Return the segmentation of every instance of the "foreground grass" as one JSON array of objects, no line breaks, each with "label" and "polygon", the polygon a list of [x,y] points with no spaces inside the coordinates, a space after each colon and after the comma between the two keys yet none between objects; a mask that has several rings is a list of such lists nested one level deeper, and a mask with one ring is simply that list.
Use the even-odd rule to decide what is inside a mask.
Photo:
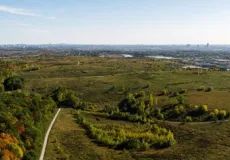
[{"label": "foreground grass", "polygon": [[[114,160],[128,159],[147,160],[176,160],[180,159],[193,160],[199,160],[208,159],[213,160],[217,159],[226,160],[230,155],[229,151],[230,147],[226,142],[230,142],[230,122],[224,122],[200,124],[187,124],[183,125],[175,124],[168,124],[166,123],[162,125],[172,130],[174,134],[177,141],[176,145],[170,148],[158,150],[151,149],[147,151],[143,152],[131,151],[119,151],[96,145],[86,134],[86,130],[76,123],[76,120],[72,114],[72,109],[68,109],[64,108],[61,112],[51,132],[49,141],[45,157],[46,160],[54,160],[64,158],[64,159],[83,160],[89,160],[100,159],[105,160],[109,159]],[[85,118],[89,121],[96,124],[103,124],[107,125],[111,124],[116,125],[121,125],[130,128],[134,127],[134,123],[123,121],[110,120],[105,118],[97,118],[93,115],[85,114]]]},{"label": "foreground grass", "polygon": [[71,112],[73,110],[64,108],[60,113],[60,114],[51,132],[48,145],[47,146],[47,152],[46,150],[45,160],[53,160],[60,159],[65,158],[63,159],[82,160],[91,160],[95,159],[106,160],[111,159],[115,160],[119,160],[124,159],[131,160],[133,159],[129,153],[130,152],[117,151],[110,149],[105,148],[107,147],[101,147],[96,145],[86,136],[86,132],[81,126],[76,123],[76,119],[73,116]]}]

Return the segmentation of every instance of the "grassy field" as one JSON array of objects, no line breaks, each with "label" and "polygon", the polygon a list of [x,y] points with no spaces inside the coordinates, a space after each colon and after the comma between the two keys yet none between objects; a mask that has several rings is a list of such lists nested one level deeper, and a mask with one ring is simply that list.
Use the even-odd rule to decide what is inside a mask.
[{"label": "grassy field", "polygon": [[89,160],[95,159],[96,160],[103,160],[112,159],[117,160],[124,159],[131,160],[133,159],[131,155],[127,150],[127,152],[112,150],[114,149],[107,149],[106,147],[102,147],[98,146],[91,141],[86,135],[86,132],[80,125],[76,124],[76,120],[71,113],[72,109],[64,108],[61,112],[51,132],[48,144],[46,153],[45,160],[64,159],[68,159]]},{"label": "grassy field", "polygon": [[[34,59],[20,60],[31,66],[38,66],[40,69],[33,71],[15,71],[15,74],[25,77],[26,82],[25,90],[34,90],[43,94],[51,92],[55,88],[61,86],[76,91],[81,99],[95,104],[94,111],[100,111],[106,105],[116,106],[124,98],[127,93],[135,93],[143,90],[147,93],[153,92],[157,94],[161,92],[165,88],[170,91],[176,92],[186,88],[189,91],[184,95],[190,104],[199,105],[204,104],[208,105],[209,109],[223,109],[230,111],[229,99],[230,95],[230,72],[185,70],[180,68],[181,64],[177,61],[145,59],[123,59],[109,58],[87,57],[47,57]],[[161,125],[172,131],[177,142],[174,146],[164,149],[151,149],[147,151],[137,151],[117,150],[97,145],[86,135],[86,131],[81,125],[77,124],[75,118],[71,113],[71,109],[66,108],[62,110],[55,124],[50,137],[45,159],[50,160],[60,159],[87,160],[102,159],[100,160],[117,159],[158,160],[202,160],[207,159],[212,160],[221,159],[223,160],[230,159],[230,121],[214,123],[209,122],[203,124],[193,123],[183,125],[163,122]],[[95,116],[89,114],[84,116],[93,123],[125,125],[133,126],[133,123],[125,121],[119,121],[102,118],[98,121]],[[201,86],[213,87],[215,91],[209,92],[200,92],[196,90]],[[158,97],[159,103],[162,104],[167,101],[167,97]]]},{"label": "grassy field", "polygon": [[[99,146],[87,137],[86,132],[80,125],[76,124],[76,120],[71,113],[72,109],[64,108],[58,118],[52,130],[47,148],[45,159],[50,160],[59,159],[68,157],[70,159],[89,160],[100,159],[104,160],[111,159],[125,159],[129,160],[133,159],[144,160],[162,160],[166,159],[173,160],[178,159],[185,160],[197,160],[208,159],[212,160],[219,159],[226,159],[230,156],[229,152],[230,146],[226,143],[230,141],[229,133],[230,135],[230,126],[229,122],[214,123],[198,124],[188,124],[184,125],[172,124],[163,124],[168,128],[170,128],[173,132],[178,143],[174,146],[166,149],[156,150],[152,149],[144,152],[122,150],[122,151],[111,149],[101,146]],[[88,114],[84,116],[90,121],[95,124],[114,125],[121,125],[124,127],[135,128],[134,124],[130,122],[109,120],[104,118],[98,118],[101,120],[97,121],[95,116]]]}]

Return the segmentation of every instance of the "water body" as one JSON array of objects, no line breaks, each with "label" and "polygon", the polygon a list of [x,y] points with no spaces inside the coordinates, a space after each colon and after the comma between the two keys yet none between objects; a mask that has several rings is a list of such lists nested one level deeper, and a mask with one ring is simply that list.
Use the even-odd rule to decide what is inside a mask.
[{"label": "water body", "polygon": [[132,58],[133,56],[134,55],[127,54],[123,54],[121,55],[125,58]]},{"label": "water body", "polygon": [[186,69],[202,69],[202,67],[193,65],[187,65],[182,68]]},{"label": "water body", "polygon": [[226,59],[216,59],[216,61],[221,62],[230,62],[230,60]]},{"label": "water body", "polygon": [[158,56],[160,55],[156,56],[146,56],[147,58],[160,59],[176,59],[178,58],[164,56]]}]

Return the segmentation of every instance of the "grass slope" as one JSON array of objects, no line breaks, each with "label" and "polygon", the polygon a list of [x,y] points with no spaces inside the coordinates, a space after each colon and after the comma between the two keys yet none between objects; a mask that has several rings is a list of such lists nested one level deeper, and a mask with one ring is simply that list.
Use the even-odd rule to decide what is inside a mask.
[{"label": "grass slope", "polygon": [[[82,99],[97,104],[96,111],[102,109],[107,104],[116,106],[121,99],[123,99],[126,93],[130,92],[134,93],[143,90],[147,93],[152,92],[158,93],[165,88],[174,91],[178,91],[183,88],[188,89],[186,96],[190,104],[207,104],[210,109],[225,109],[230,112],[229,98],[230,84],[230,72],[210,71],[194,71],[184,70],[177,67],[179,63],[175,61],[163,60],[139,59],[124,59],[108,58],[86,57],[46,57],[44,58],[38,58],[23,60],[21,61],[29,64],[39,66],[40,70],[30,71],[15,71],[15,74],[23,76],[26,81],[25,90],[31,90],[32,88],[36,91],[42,93],[47,93],[58,86],[62,86],[77,91]],[[225,122],[202,124],[188,124],[184,125],[172,124],[161,124],[174,132],[177,143],[174,147],[161,150],[151,150],[144,152],[135,152],[119,151],[98,146],[87,137],[86,132],[81,126],[76,123],[70,109],[64,109],[61,113],[52,131],[46,154],[46,159],[58,159],[63,158],[88,160],[93,159],[110,159],[167,160],[202,160],[206,159],[213,160],[220,159],[225,160],[230,157],[230,122]],[[200,86],[210,87],[214,87],[214,92],[198,92],[197,90]],[[123,123],[128,124],[131,122],[121,122],[104,119],[101,119],[100,123]],[[167,101],[167,98],[161,97],[158,102],[162,102]],[[86,119],[94,119],[87,115]]]}]

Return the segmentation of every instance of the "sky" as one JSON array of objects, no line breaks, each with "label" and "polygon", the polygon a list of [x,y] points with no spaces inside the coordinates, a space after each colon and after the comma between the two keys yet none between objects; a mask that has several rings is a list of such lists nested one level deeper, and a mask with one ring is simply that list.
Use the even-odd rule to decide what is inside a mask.
[{"label": "sky", "polygon": [[0,0],[0,44],[45,44],[50,43],[55,44],[59,43],[80,44],[204,44],[208,43],[213,44],[230,44],[230,0],[51,0]]}]

